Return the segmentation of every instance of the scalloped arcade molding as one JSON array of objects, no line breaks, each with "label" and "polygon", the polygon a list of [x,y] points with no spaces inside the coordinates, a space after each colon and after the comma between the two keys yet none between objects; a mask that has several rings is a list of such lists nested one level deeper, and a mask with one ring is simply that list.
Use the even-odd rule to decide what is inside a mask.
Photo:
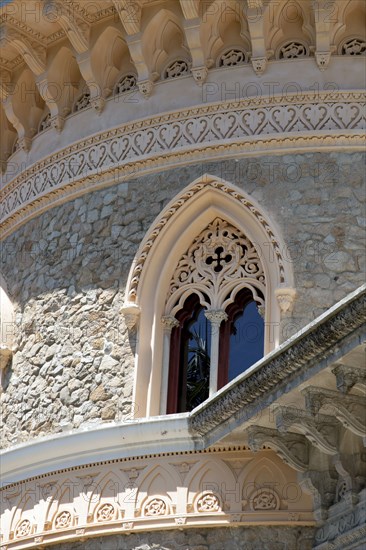
[{"label": "scalloped arcade molding", "polygon": [[33,165],[5,186],[0,193],[0,219],[3,239],[29,219],[56,205],[96,189],[120,182],[137,174],[141,176],[156,171],[194,162],[212,159],[304,151],[335,150],[363,150],[365,138],[364,94],[360,91],[307,93],[205,105],[136,121],[77,142]]}]

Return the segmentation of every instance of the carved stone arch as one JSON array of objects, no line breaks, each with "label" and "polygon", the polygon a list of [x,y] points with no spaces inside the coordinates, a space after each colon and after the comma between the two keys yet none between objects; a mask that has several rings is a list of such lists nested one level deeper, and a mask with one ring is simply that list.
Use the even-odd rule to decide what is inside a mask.
[{"label": "carved stone arch", "polygon": [[[18,134],[19,146],[26,151],[30,149],[32,139],[38,131],[39,123],[44,110],[44,101],[40,95],[33,74],[29,68],[25,67],[18,76],[13,94],[9,95],[3,105],[7,117],[17,131]],[[27,101],[24,100],[24,93],[27,93]]]},{"label": "carved stone arch", "polygon": [[273,335],[265,334],[265,354],[279,344],[279,333],[280,309],[277,301],[276,292],[293,298],[293,277],[290,262],[285,259],[285,247],[277,228],[268,221],[268,217],[257,203],[238,188],[221,179],[208,175],[204,175],[185,188],[178,196],[169,203],[152,225],[142,242],[133,262],[127,283],[125,308],[126,318],[131,327],[141,308],[141,317],[139,327],[138,362],[136,366],[134,393],[134,401],[139,403],[139,415],[144,416],[154,415],[165,412],[164,402],[167,392],[167,382],[164,377],[162,345],[164,334],[162,324],[167,292],[172,276],[181,257],[198,235],[217,217],[225,220],[243,233],[256,247],[260,254],[266,280],[265,311],[266,326],[274,327]]},{"label": "carved stone arch", "polygon": [[107,26],[101,33],[96,40],[91,51],[91,63],[93,72],[103,94],[103,97],[106,98],[111,94],[122,71],[126,72],[136,72],[135,66],[131,63],[129,50],[124,40],[121,32],[116,28],[112,26]]},{"label": "carved stone arch", "polygon": [[117,475],[114,471],[110,471],[101,477],[95,477],[91,482],[89,492],[87,511],[87,523],[94,522],[98,523],[118,519],[123,512],[121,512],[123,500],[122,496],[129,481],[125,474]]},{"label": "carved stone arch", "polygon": [[[56,485],[53,493],[46,506],[44,530],[59,529],[63,529],[73,525],[75,521],[74,496],[73,487],[74,489],[74,483],[72,479],[64,479],[60,485]],[[58,519],[59,514],[64,512],[66,512],[63,518]]]},{"label": "carved stone arch", "polygon": [[[138,490],[136,494],[135,508],[142,513],[144,508],[150,500],[156,498],[165,502],[165,507],[162,503],[162,509],[161,514],[158,511],[157,515],[164,515],[171,512],[172,505],[176,500],[176,494],[177,488],[182,484],[178,474],[171,465],[165,463],[163,468],[160,464],[153,466],[143,474],[138,484]],[[147,515],[153,515],[152,513]]]},{"label": "carved stone arch", "polygon": [[244,16],[244,11],[240,3],[234,2],[227,2],[223,3],[218,0],[209,5],[202,19],[201,29],[202,43],[209,68],[215,65],[222,66],[231,66],[219,63],[220,57],[232,51],[240,51],[245,52],[245,57],[244,61],[248,61],[248,55],[251,49],[250,43],[250,35],[247,20]]},{"label": "carved stone arch", "polygon": [[[66,43],[56,52],[50,63],[47,75],[46,92],[48,99],[48,103],[52,117],[59,115],[60,117],[64,118],[71,112],[73,103],[78,93],[80,82],[83,81],[77,62],[73,53]],[[44,86],[41,81],[39,86]]]},{"label": "carved stone arch", "polygon": [[90,491],[90,497],[88,503],[88,507],[87,514],[88,518],[92,517],[96,509],[102,501],[104,499],[113,502],[117,505],[124,490],[129,481],[126,475],[121,472],[120,476],[113,471],[110,471],[101,477],[97,477],[92,480],[89,491]]},{"label": "carved stone arch", "polygon": [[[268,509],[278,509],[280,505],[280,500],[279,498],[282,494],[282,489],[285,485],[287,481],[286,473],[281,470],[282,462],[277,464],[276,456],[273,452],[273,459],[263,456],[260,458],[256,458],[247,465],[241,473],[238,480],[242,489],[242,493],[243,505],[250,509],[255,509],[254,499],[261,499],[261,495],[268,500]],[[283,468],[287,469],[289,467],[283,464]],[[261,478],[265,474],[264,479]]]},{"label": "carved stone arch", "polygon": [[[314,29],[312,25],[312,19],[311,2],[301,3],[295,0],[290,3],[284,0],[280,3],[273,5],[271,13],[268,12],[268,17],[272,17],[272,21],[267,36],[267,48],[272,56],[274,55],[278,59],[284,58],[304,57],[310,55],[311,46],[315,46],[315,38]],[[289,57],[291,45],[294,53]],[[299,53],[295,53],[296,48]]]},{"label": "carved stone arch", "polygon": [[15,506],[10,524],[10,536],[17,539],[33,534],[36,528],[34,513],[34,509],[36,505],[36,495],[35,491],[31,491],[24,494],[21,492],[20,498]]},{"label": "carved stone arch", "polygon": [[139,493],[144,492],[148,492],[151,485],[154,480],[157,476],[161,476],[164,480],[165,486],[168,493],[174,492],[177,486],[181,481],[177,472],[174,467],[169,464],[165,463],[163,468],[159,463],[154,465],[143,473],[139,482]]},{"label": "carved stone arch", "polygon": [[185,484],[189,495],[191,492],[191,497],[201,491],[209,487],[203,487],[205,477],[210,471],[215,475],[209,476],[207,482],[213,482],[212,489],[213,491],[215,489],[214,485],[218,486],[215,491],[220,493],[222,488],[218,485],[218,481],[225,487],[229,488],[234,486],[236,481],[234,474],[227,464],[223,460],[217,459],[208,459],[203,462],[199,462],[192,467],[185,479]]},{"label": "carved stone arch", "polygon": [[[257,456],[245,466],[243,470],[238,477],[238,481],[244,485],[246,483],[253,480],[253,481],[259,477],[262,471],[268,473],[270,479],[276,480],[280,480],[285,484],[287,479],[285,474],[282,470],[280,466],[282,466],[282,461],[276,455],[274,451],[270,451],[271,456]],[[288,468],[288,466],[284,464],[284,468]]]},{"label": "carved stone arch", "polygon": [[[357,45],[365,55],[366,35],[364,23],[366,15],[366,4],[361,0],[350,0],[349,2],[343,1],[337,7],[339,14],[339,20],[333,31],[333,42],[337,55],[354,55],[352,52],[356,51]],[[356,55],[360,55],[358,52]]]},{"label": "carved stone arch", "polygon": [[175,61],[180,60],[190,63],[191,61],[189,49],[186,43],[185,35],[180,20],[176,14],[169,10],[165,9],[160,9],[152,18],[144,30],[142,39],[144,55],[150,70],[153,80],[158,80],[161,75],[164,79],[164,72],[170,64]]}]

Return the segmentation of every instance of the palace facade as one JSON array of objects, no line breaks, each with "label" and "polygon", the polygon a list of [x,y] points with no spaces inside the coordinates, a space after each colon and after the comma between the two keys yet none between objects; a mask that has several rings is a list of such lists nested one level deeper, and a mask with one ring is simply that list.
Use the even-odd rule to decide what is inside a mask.
[{"label": "palace facade", "polygon": [[366,4],[361,0],[16,0],[1,3],[1,211],[1,333],[2,481],[0,545],[2,549],[109,550],[360,550],[366,545],[365,354],[365,104]]}]

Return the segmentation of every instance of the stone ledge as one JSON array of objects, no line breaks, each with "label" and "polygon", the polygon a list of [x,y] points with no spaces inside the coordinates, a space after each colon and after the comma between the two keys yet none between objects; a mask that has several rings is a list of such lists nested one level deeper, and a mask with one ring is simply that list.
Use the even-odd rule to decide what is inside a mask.
[{"label": "stone ledge", "polygon": [[223,424],[246,406],[263,398],[263,408],[268,404],[269,392],[285,381],[288,383],[291,377],[305,372],[313,363],[326,355],[337,344],[344,338],[350,335],[365,323],[366,319],[365,299],[366,295],[366,284],[361,287],[336,304],[326,312],[293,336],[273,352],[254,365],[240,377],[222,390],[211,400],[204,403],[194,411],[189,421],[191,433],[206,437],[219,426],[223,432]]}]

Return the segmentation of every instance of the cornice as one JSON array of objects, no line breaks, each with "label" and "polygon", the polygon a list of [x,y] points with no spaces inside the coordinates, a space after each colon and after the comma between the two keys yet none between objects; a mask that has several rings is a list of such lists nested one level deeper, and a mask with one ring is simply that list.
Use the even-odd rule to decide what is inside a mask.
[{"label": "cornice", "polygon": [[294,94],[285,97],[281,96],[255,98],[232,102],[207,104],[134,121],[76,142],[36,163],[24,171],[6,185],[0,193],[2,232],[4,238],[26,221],[53,206],[92,190],[133,178],[137,173],[141,176],[152,172],[204,160],[292,152],[328,150],[362,150],[365,140],[363,111],[364,97],[361,91],[332,92]]},{"label": "cornice", "polygon": [[190,428],[192,434],[199,435],[206,437],[217,428],[255,402],[261,407],[260,399],[264,399],[267,406],[270,393],[295,376],[299,377],[307,371],[320,358],[326,357],[329,352],[345,338],[364,325],[366,321],[366,309],[365,305],[366,291],[366,285],[362,286],[315,321],[303,329],[257,365],[253,367],[242,376],[241,380],[219,393],[214,400],[202,405],[190,418]]}]

